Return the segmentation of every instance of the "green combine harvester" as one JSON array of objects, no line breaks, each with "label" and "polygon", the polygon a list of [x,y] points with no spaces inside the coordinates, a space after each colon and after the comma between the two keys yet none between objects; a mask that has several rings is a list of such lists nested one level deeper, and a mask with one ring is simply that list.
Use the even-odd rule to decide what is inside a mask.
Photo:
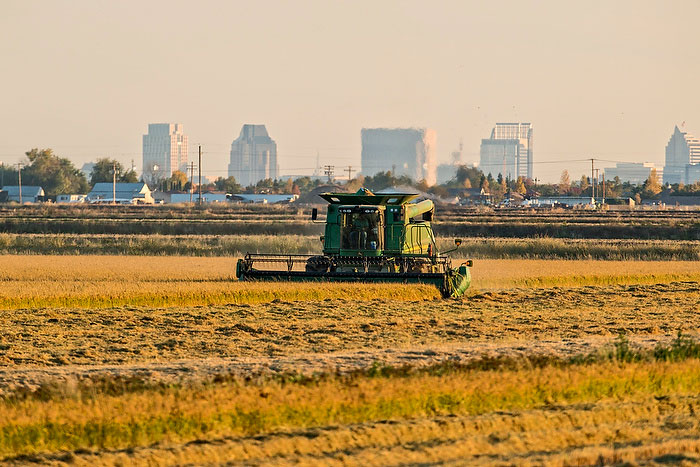
[{"label": "green combine harvester", "polygon": [[[384,194],[375,194],[364,188],[355,193],[326,193],[319,195],[328,202],[324,236],[320,237],[323,244],[323,255],[265,254],[248,254],[237,262],[236,276],[242,280],[311,281],[311,280],[416,283],[432,284],[438,287],[444,297],[459,297],[466,291],[471,281],[469,269],[473,263],[469,260],[454,269],[446,254],[456,250],[462,241],[455,239],[455,248],[442,253],[438,252],[431,224],[435,206],[431,200],[410,204],[419,195],[402,193]],[[317,212],[316,208],[312,212],[312,220],[316,222]]]}]

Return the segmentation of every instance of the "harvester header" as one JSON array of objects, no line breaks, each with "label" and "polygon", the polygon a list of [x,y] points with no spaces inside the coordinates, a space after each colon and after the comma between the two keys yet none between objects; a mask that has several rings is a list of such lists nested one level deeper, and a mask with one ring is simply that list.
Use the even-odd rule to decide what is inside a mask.
[{"label": "harvester header", "polygon": [[[319,196],[328,202],[324,234],[321,238],[323,245],[323,255],[270,255],[248,254],[237,263],[237,277],[242,280],[307,280],[428,283],[436,285],[445,297],[460,297],[470,285],[470,260],[456,268],[452,268],[450,258],[445,255],[457,248],[442,253],[438,251],[431,225],[435,207],[431,199],[412,204],[419,194],[393,193],[374,194],[363,187],[355,193],[324,193]],[[313,209],[312,220],[317,219],[317,210]],[[454,240],[457,247],[461,244],[461,240]]]}]

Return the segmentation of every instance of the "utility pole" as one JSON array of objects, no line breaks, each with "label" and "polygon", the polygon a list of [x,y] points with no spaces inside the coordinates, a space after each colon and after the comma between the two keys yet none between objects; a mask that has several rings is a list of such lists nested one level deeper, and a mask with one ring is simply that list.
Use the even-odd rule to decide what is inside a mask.
[{"label": "utility pole", "polygon": [[324,168],[324,173],[328,178],[328,183],[331,183],[333,175],[334,175],[334,166],[330,165],[325,165]]},{"label": "utility pole", "polygon": [[599,178],[599,173],[600,169],[596,168],[595,171],[596,189],[598,196],[600,196],[600,192],[601,192],[599,184],[600,176]]},{"label": "utility pole", "polygon": [[116,161],[113,161],[113,171],[112,169],[113,175],[113,195],[112,204],[116,204],[116,175],[117,171],[116,168]]},{"label": "utility pole", "polygon": [[190,187],[189,191],[190,197],[189,202],[192,203],[193,193],[193,186],[194,166],[194,162],[190,162],[189,164],[190,178]]},{"label": "utility pole", "polygon": [[202,152],[201,145],[199,145],[198,148],[199,160],[198,164],[199,182],[198,190],[199,196],[198,202],[201,207],[202,203]]},{"label": "utility pole", "polygon": [[602,181],[603,184],[602,189],[603,193],[602,204],[605,204],[606,194],[606,189],[605,176],[605,172],[603,172]]},{"label": "utility pole", "polygon": [[591,158],[591,179],[592,197],[593,201],[595,198],[595,194],[594,177],[595,168],[594,167],[594,160],[595,159]]},{"label": "utility pole", "polygon": [[4,171],[5,171],[3,162],[0,162],[0,188],[4,187]]},{"label": "utility pole", "polygon": [[18,175],[19,195],[19,203],[21,204],[23,203],[22,194],[22,186],[21,173],[22,163],[17,163],[18,169]]},{"label": "utility pole", "polygon": [[353,171],[352,166],[347,166],[349,167],[345,170],[348,174],[348,180],[349,182],[352,178],[352,173],[354,170]]}]

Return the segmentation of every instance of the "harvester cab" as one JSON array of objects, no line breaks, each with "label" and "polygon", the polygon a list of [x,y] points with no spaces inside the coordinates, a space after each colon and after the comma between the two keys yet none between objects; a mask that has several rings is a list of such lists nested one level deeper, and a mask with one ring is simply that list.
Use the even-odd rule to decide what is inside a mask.
[{"label": "harvester cab", "polygon": [[[237,277],[242,280],[308,280],[428,283],[437,286],[445,297],[460,297],[470,285],[470,260],[454,269],[449,258],[438,250],[431,225],[435,206],[431,200],[411,203],[419,195],[401,193],[375,194],[364,188],[355,193],[326,193],[319,195],[329,203],[327,209],[324,234],[321,238],[323,245],[323,254],[314,256],[298,255],[270,255],[248,254],[237,263]],[[314,210],[312,219],[316,219],[318,213]],[[455,240],[457,248],[461,240]]]}]

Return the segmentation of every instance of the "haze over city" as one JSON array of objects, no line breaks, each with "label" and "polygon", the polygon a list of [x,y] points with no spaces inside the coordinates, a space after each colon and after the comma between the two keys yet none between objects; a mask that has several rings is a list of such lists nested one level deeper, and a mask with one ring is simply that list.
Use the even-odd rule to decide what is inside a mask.
[{"label": "haze over city", "polygon": [[140,170],[142,136],[151,122],[181,122],[190,140],[190,159],[201,143],[205,154],[204,173],[225,177],[230,147],[244,123],[264,123],[277,144],[281,174],[311,173],[318,153],[322,164],[359,167],[362,127],[430,127],[437,132],[437,162],[445,163],[463,140],[463,162],[479,162],[479,144],[497,122],[532,122],[535,134],[534,177],[555,182],[565,167],[576,177],[590,169],[586,162],[563,162],[593,157],[613,161],[648,161],[663,165],[664,148],[675,126],[686,122],[685,130],[700,134],[699,90],[700,58],[697,35],[700,1],[534,2],[324,2],[265,2],[105,1],[37,2],[5,1],[0,26],[4,99],[0,111],[0,162],[17,163],[31,147],[48,148],[80,165],[100,157],[114,158],[129,166],[133,159]]}]

